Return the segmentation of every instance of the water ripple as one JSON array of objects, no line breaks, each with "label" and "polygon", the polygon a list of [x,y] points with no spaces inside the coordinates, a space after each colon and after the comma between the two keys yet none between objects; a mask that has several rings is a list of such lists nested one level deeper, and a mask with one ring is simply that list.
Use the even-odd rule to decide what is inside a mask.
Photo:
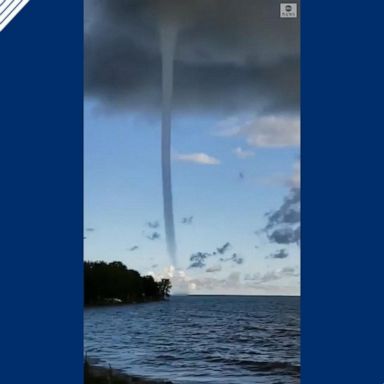
[{"label": "water ripple", "polygon": [[84,313],[85,350],[88,356],[95,359],[93,363],[103,365],[108,364],[136,375],[171,380],[176,384],[240,384],[298,384],[300,380],[300,369],[299,348],[300,344],[299,299],[291,297],[231,297],[209,296],[190,296],[188,297],[174,297],[168,302],[137,305],[86,309]]}]

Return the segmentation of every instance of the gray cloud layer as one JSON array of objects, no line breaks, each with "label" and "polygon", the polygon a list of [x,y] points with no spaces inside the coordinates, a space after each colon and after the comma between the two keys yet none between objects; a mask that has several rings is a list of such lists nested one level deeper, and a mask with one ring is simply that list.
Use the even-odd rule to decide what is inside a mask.
[{"label": "gray cloud layer", "polygon": [[160,52],[158,30],[160,19],[177,24],[179,30],[175,62],[174,93],[177,109],[210,111],[214,110],[235,113],[239,111],[297,113],[299,102],[299,19],[279,19],[279,0],[191,0],[187,1],[151,0],[86,0],[85,9],[86,16],[85,29],[85,85],[86,95],[103,101],[107,105],[129,109],[156,109],[160,106],[161,77]]},{"label": "gray cloud layer", "polygon": [[265,230],[270,241],[279,244],[283,244],[300,243],[300,232],[301,228],[300,223],[300,188],[291,188],[289,196],[286,197],[282,205],[275,211],[267,214],[268,222],[264,230]]},{"label": "gray cloud layer", "polygon": [[285,249],[281,249],[277,251],[276,251],[269,256],[269,258],[276,259],[283,259],[288,257],[288,253]]}]

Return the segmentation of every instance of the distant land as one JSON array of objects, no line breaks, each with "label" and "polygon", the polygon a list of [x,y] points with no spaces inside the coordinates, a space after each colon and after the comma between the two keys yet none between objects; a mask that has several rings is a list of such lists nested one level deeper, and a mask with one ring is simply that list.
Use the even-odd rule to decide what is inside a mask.
[{"label": "distant land", "polygon": [[170,296],[171,284],[170,279],[162,279],[156,282],[152,276],[141,276],[140,273],[132,269],[128,269],[122,262],[116,261],[108,263],[101,261],[92,262],[84,261],[84,306],[137,303],[163,300]]},{"label": "distant land", "polygon": [[288,295],[280,294],[279,295],[273,294],[262,294],[264,295],[257,294],[253,294],[249,293],[249,294],[228,293],[190,293],[188,294],[174,294],[171,296],[203,296],[222,297],[226,297],[230,296],[237,297],[296,297],[300,298],[302,296],[300,295],[296,295],[286,294]]}]

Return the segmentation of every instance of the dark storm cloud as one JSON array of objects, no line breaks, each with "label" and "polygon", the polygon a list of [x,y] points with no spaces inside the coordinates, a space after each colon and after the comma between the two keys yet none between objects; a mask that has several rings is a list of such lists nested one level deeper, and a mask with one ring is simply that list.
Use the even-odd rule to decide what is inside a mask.
[{"label": "dark storm cloud", "polygon": [[174,87],[174,97],[176,109],[229,110],[234,114],[237,110],[290,112],[297,113],[299,101],[299,19],[279,19],[279,0],[194,0],[184,1],[152,0],[86,0],[85,41],[85,90],[88,97],[95,98],[110,106],[132,109],[156,109],[160,106],[161,76],[160,46],[158,32],[160,20],[177,24],[178,32],[175,62]]}]

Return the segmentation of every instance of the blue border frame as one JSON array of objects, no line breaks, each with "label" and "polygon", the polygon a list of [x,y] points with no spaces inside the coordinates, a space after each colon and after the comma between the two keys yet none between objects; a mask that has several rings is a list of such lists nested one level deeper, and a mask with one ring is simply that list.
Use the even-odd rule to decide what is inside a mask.
[{"label": "blue border frame", "polygon": [[0,34],[0,105],[1,229],[1,275],[0,279],[1,307],[0,321],[2,382],[23,383],[28,382],[74,384],[83,382],[83,296],[82,292],[83,244],[83,118],[83,5],[81,1],[71,0],[64,2],[41,0],[31,0],[9,25]]},{"label": "blue border frame", "polygon": [[302,384],[348,383],[384,383],[383,348],[384,344],[383,287],[383,252],[381,248],[383,207],[382,154],[383,133],[381,120],[384,58],[379,57],[382,44],[384,7],[382,2],[317,2],[302,0],[302,57],[301,61],[302,97],[302,332]]},{"label": "blue border frame", "polygon": [[[382,180],[383,147],[382,120],[383,59],[379,54],[382,44],[384,11],[382,2],[361,3],[356,1],[323,3],[304,0],[301,6],[302,28],[302,216],[302,384],[347,383],[384,383],[383,356],[383,253],[381,249],[384,190]],[[63,3],[44,0],[32,0],[0,35],[0,87],[1,249],[2,259],[0,285],[2,312],[0,319],[2,376],[3,382],[81,383],[83,351],[82,266],[83,197],[82,134],[83,84],[83,4],[74,0]]]}]

